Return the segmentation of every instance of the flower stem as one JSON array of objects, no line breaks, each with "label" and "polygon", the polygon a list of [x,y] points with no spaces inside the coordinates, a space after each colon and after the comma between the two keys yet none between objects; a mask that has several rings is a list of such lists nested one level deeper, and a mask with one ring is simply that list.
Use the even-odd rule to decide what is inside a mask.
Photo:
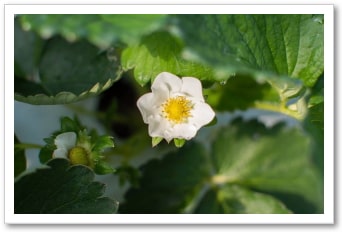
[{"label": "flower stem", "polygon": [[39,149],[43,148],[43,146],[38,144],[24,143],[18,143],[20,144],[15,144],[15,149]]}]

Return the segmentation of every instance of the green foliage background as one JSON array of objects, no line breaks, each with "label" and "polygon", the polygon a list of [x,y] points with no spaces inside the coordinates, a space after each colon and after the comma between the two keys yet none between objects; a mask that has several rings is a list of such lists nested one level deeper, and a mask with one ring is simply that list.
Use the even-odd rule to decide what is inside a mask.
[{"label": "green foliage background", "polygon": [[[71,104],[84,99],[95,97],[99,99],[98,107],[93,114],[105,127],[109,135],[114,137],[115,148],[106,153],[107,161],[115,157],[113,178],[119,178],[121,185],[115,187],[130,186],[119,206],[114,197],[104,197],[105,185],[93,181],[95,171],[83,166],[70,164],[67,160],[51,159],[53,142],[47,143],[38,154],[44,154],[47,159],[41,159],[48,167],[26,174],[25,143],[15,136],[15,213],[243,213],[323,213],[323,189],[324,71],[323,42],[324,19],[322,15],[20,15],[15,18],[15,94],[15,100],[36,105]],[[179,76],[192,76],[201,80],[207,100],[217,114],[217,122],[200,130],[199,135],[181,148],[175,148],[172,144],[160,143],[157,148],[151,148],[150,139],[135,104],[140,95],[148,91],[152,81],[163,70]],[[287,119],[270,126],[259,118],[271,113],[275,117]],[[138,157],[145,160],[144,165],[136,165],[134,161]],[[258,112],[256,116],[244,117],[251,112]],[[295,122],[288,126],[287,121]]]}]

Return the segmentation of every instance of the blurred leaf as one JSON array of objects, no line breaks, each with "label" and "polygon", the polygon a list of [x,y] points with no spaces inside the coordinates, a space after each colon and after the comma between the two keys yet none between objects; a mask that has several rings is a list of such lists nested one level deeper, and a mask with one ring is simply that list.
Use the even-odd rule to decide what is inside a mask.
[{"label": "blurred leaf", "polygon": [[129,190],[126,195],[126,204],[120,207],[120,212],[125,213],[178,213],[182,211],[197,194],[205,182],[205,178],[209,176],[210,167],[203,148],[200,144],[188,142],[182,148],[175,152],[168,154],[163,160],[153,160],[142,167],[142,178],[139,184],[140,188],[134,188]]},{"label": "blurred leaf", "polygon": [[304,122],[304,128],[309,134],[312,140],[311,142],[312,144],[313,156],[316,164],[320,170],[323,176],[324,170],[324,75],[321,75],[315,85],[311,90],[311,94],[309,104],[308,114]]},{"label": "blurred leaf", "polygon": [[139,45],[133,45],[125,49],[122,54],[122,65],[124,70],[134,69],[134,76],[136,80],[140,85],[144,85],[153,80],[160,73],[166,71],[181,77],[188,76],[196,77],[202,80],[213,80],[213,73],[211,69],[198,63],[186,61],[181,57],[182,45],[180,41],[167,32],[159,31],[143,37]]},{"label": "blurred leaf", "polygon": [[314,161],[320,170],[323,176],[324,170],[324,102],[322,102],[310,107],[309,110],[308,115],[304,123],[305,130],[307,131],[310,136],[312,141],[310,142],[312,143],[311,148],[313,152]]},{"label": "blurred leaf", "polygon": [[323,135],[324,129],[324,102],[319,103],[309,108],[308,121],[310,123],[316,126],[321,132]]},{"label": "blurred leaf", "polygon": [[[26,160],[25,151],[23,148],[19,148],[15,146],[14,151],[14,177],[16,177],[24,171],[26,170]],[[14,134],[14,144],[20,144],[20,142],[16,136]]]},{"label": "blurred leaf", "polygon": [[273,197],[265,194],[252,191],[240,186],[236,185],[226,185],[221,188],[215,191],[212,190],[208,192],[199,205],[195,212],[195,213],[204,214],[234,213],[239,214],[251,214],[274,213],[278,213],[276,214],[285,213],[292,213],[282,203]]},{"label": "blurred leaf", "polygon": [[50,15],[21,15],[19,18],[24,28],[31,29],[39,33],[44,38],[49,38],[54,35],[59,34],[69,41],[79,40],[83,38],[89,39],[88,41],[101,48],[108,48],[113,43],[120,40],[126,43],[130,43],[138,41],[141,36],[159,28],[164,24],[167,15],[147,14],[139,14],[135,15],[129,14],[108,14],[104,15],[88,14],[77,14],[73,15],[65,14],[61,15],[55,14]]},{"label": "blurred leaf", "polygon": [[[266,129],[262,124],[252,121],[245,123],[236,120],[233,125],[227,128],[222,128],[213,144],[213,161],[217,175],[218,181],[223,180],[261,191],[278,192],[295,195],[301,198],[303,203],[307,203],[316,207],[315,212],[304,212],[307,213],[319,213],[323,208],[323,186],[318,172],[313,163],[310,146],[310,139],[300,129],[288,128],[279,125],[270,129]],[[300,212],[300,206],[297,205],[298,208],[290,208],[295,212]]]},{"label": "blurred leaf", "polygon": [[224,73],[223,79],[227,79],[231,75],[237,73],[243,73],[247,72],[256,75],[257,72],[262,72],[269,71],[273,73],[290,76],[302,80],[306,86],[311,87],[315,84],[319,76],[322,74],[324,66],[323,59],[323,30],[324,26],[322,16],[318,15],[188,15],[187,14],[174,16],[177,26],[186,42],[186,46],[205,61],[213,65]]},{"label": "blurred leaf", "polygon": [[39,64],[39,76],[40,80],[33,81],[28,79],[24,80],[15,78],[15,99],[21,101],[32,104],[65,104],[77,101],[97,95],[111,86],[113,82],[117,80],[121,74],[119,67],[114,61],[107,58],[105,53],[100,53],[97,48],[85,41],[80,41],[76,43],[70,43],[56,36],[47,42]]},{"label": "blurred leaf", "polygon": [[208,95],[207,102],[218,111],[232,111],[238,109],[243,110],[255,106],[255,102],[271,102],[275,104],[279,102],[279,97],[277,92],[269,84],[265,83],[259,83],[255,81],[252,77],[248,76],[240,75],[232,77],[226,82],[224,81],[219,84],[217,83],[207,90],[203,94]]},{"label": "blurred leaf", "polygon": [[94,170],[96,174],[101,175],[111,174],[117,170],[113,168],[112,167],[109,163],[108,163],[104,161],[99,160],[99,161],[95,163],[95,165]]},{"label": "blurred leaf", "polygon": [[309,104],[312,105],[320,104],[320,103],[324,102],[324,75],[322,74],[316,83],[311,90],[312,90],[311,97],[310,95],[310,100]]},{"label": "blurred leaf", "polygon": [[112,32],[115,32],[116,36],[126,43],[138,42],[141,36],[149,33],[161,27],[165,22],[167,15],[149,14],[139,14],[135,15],[129,14],[123,14],[111,15],[105,14],[107,15],[101,15],[102,19],[110,24],[112,28]]},{"label": "blurred leaf", "polygon": [[127,182],[128,182],[134,187],[139,187],[139,181],[140,173],[138,169],[132,166],[125,164],[118,168],[115,174],[118,175],[119,179],[119,183],[121,187],[122,186]]},{"label": "blurred leaf", "polygon": [[[122,213],[224,213],[288,213],[292,211],[296,213],[320,213],[323,208],[323,187],[321,178],[311,159],[311,153],[309,140],[301,130],[294,128],[290,129],[281,125],[268,129],[256,121],[244,122],[236,119],[232,124],[221,128],[212,135],[210,140],[213,144],[208,154],[205,148],[195,142],[189,142],[182,148],[165,156],[162,160],[153,160],[142,167],[142,177],[140,181],[140,188],[131,188],[125,196],[126,202],[120,209]],[[301,204],[293,205],[292,199],[300,200]],[[286,196],[292,196],[291,200]]]},{"label": "blurred leaf", "polygon": [[92,88],[96,83],[106,83],[108,80],[116,78],[117,67],[108,60],[105,54],[99,52],[99,50],[85,41],[80,41],[76,43],[70,43],[60,38],[52,38],[47,44],[40,65],[40,70],[41,80],[43,84],[53,95],[63,91],[68,91],[78,95],[87,90]]},{"label": "blurred leaf", "polygon": [[14,85],[15,99],[17,100],[21,98],[23,98],[25,102],[25,97],[23,96],[28,96],[33,93],[39,93],[43,95],[44,96],[50,94],[44,88],[41,84],[33,82],[33,81],[21,78],[22,77],[15,76],[14,79],[15,87]]},{"label": "blurred leaf", "polygon": [[38,35],[31,31],[24,31],[19,24],[18,20],[14,20],[14,32],[15,36],[14,39],[15,75],[17,77],[30,80],[35,78],[36,72],[44,42]]},{"label": "blurred leaf", "polygon": [[24,176],[15,183],[15,214],[36,214],[40,213],[53,214],[79,214],[90,213],[94,214],[115,213],[118,207],[118,202],[107,197],[102,196],[105,190],[105,185],[98,182],[94,182],[94,173],[88,168],[82,165],[70,166],[68,161],[64,159],[55,159],[46,164],[51,168],[39,169],[33,173]]}]

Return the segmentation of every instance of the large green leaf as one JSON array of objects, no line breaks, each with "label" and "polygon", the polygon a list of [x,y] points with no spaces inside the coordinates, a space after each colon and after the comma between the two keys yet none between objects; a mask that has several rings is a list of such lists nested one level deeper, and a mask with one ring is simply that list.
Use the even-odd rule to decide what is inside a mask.
[{"label": "large green leaf", "polygon": [[[81,100],[93,96],[97,95],[111,86],[114,81],[120,77],[121,73],[120,69],[116,61],[107,57],[105,52],[100,53],[98,49],[84,40],[79,41],[75,43],[70,43],[59,37],[56,37],[49,40],[44,47],[44,51],[39,60],[40,61],[36,69],[39,73],[38,80],[33,79],[28,76],[20,77],[15,76],[15,99],[21,101],[33,104],[65,104]],[[25,38],[20,38],[21,43],[25,43]],[[27,58],[31,57],[30,54],[25,54]],[[28,42],[25,46],[29,46],[32,44]],[[22,58],[15,56],[15,60]],[[20,34],[15,34],[16,38]]]},{"label": "large green leaf", "polygon": [[219,189],[208,191],[199,205],[196,209],[195,213],[211,214],[226,213],[251,214],[274,213],[290,213],[288,209],[281,203],[276,199],[268,195],[249,190],[245,188],[238,185],[226,185]]},{"label": "large green leaf", "polygon": [[323,59],[323,16],[317,15],[290,15],[177,15],[176,14],[175,19],[177,26],[186,42],[186,46],[196,53],[203,60],[215,66],[225,73],[226,80],[229,74],[248,72],[254,75],[258,72],[264,72],[268,71],[277,74],[285,75],[302,80],[306,86],[312,87],[323,71],[324,66]]},{"label": "large green leaf", "polygon": [[94,173],[88,168],[82,165],[70,166],[67,160],[63,159],[55,159],[46,164],[51,167],[39,169],[35,172],[24,176],[15,183],[15,214],[35,214],[42,213],[57,214],[64,213],[68,214],[79,213],[91,213],[95,214],[106,213],[116,213],[118,206],[118,202],[107,197],[102,196],[105,189],[105,185],[98,182],[94,182]]},{"label": "large green leaf", "polygon": [[139,84],[144,85],[155,78],[160,73],[165,71],[170,72],[181,77],[188,76],[196,77],[202,80],[213,80],[213,73],[211,69],[198,63],[184,60],[181,56],[181,52],[183,47],[180,41],[167,32],[162,31],[158,31],[142,38],[140,44],[130,46],[123,51],[122,56],[122,65],[124,70],[134,69],[134,77]]},{"label": "large green leaf", "polygon": [[[295,213],[314,213],[321,212],[323,203],[322,196],[323,188],[321,179],[312,161],[309,139],[303,134],[302,130],[294,128],[290,129],[280,125],[270,129],[255,121],[245,122],[237,120],[230,125],[225,126],[215,131],[207,142],[213,144],[208,151],[202,146],[194,142],[190,142],[176,152],[168,154],[162,161],[153,161],[142,167],[142,177],[140,183],[140,188],[131,188],[126,195],[126,201],[121,209],[123,213],[231,213],[289,213],[289,209]],[[299,201],[303,204],[293,204]]]},{"label": "large green leaf", "polygon": [[[16,177],[24,171],[26,170],[26,162],[25,149],[18,147],[15,146],[14,151],[14,176]],[[20,144],[20,142],[16,136],[14,136],[14,143],[15,145]]]},{"label": "large green leaf", "polygon": [[[215,140],[213,144],[213,162],[217,175],[213,178],[218,182],[225,182],[238,184],[261,191],[279,193],[284,193],[289,195],[296,196],[301,200],[303,204],[310,204],[316,207],[317,212],[321,210],[323,200],[322,196],[323,188],[319,175],[313,161],[310,146],[310,138],[299,129],[291,129],[280,126],[275,127],[270,130],[265,128],[262,124],[252,121],[247,123],[237,122],[232,126],[221,130],[217,135],[219,139]],[[302,209],[298,205],[293,210],[299,212],[310,213]]]},{"label": "large green leaf", "polygon": [[18,21],[19,20],[15,20],[14,25],[14,46],[15,68],[15,76],[27,79],[34,79],[36,75],[36,68],[39,62],[41,56],[41,52],[44,45],[44,41],[35,33],[31,31],[23,31]]},{"label": "large green leaf", "polygon": [[206,177],[210,175],[210,167],[202,146],[198,144],[192,143],[184,146],[179,152],[171,153],[162,160],[154,160],[145,165],[142,170],[143,174],[140,184],[140,188],[131,190],[126,194],[126,204],[122,206],[121,212],[126,213],[178,213],[185,209],[186,207],[196,196],[205,182]]},{"label": "large green leaf", "polygon": [[93,14],[65,15],[67,14],[60,15],[56,14],[46,15],[33,15],[21,15],[19,18],[24,28],[33,30],[37,32],[44,38],[48,38],[56,34],[60,34],[69,41],[73,41],[85,38],[94,44],[101,48],[107,48],[115,41],[120,40],[126,43],[130,43],[138,41],[141,36],[154,30],[162,26],[164,23],[166,15],[162,15],[152,14],[154,15],[142,14],[135,15],[129,14],[115,14],[97,15]]}]

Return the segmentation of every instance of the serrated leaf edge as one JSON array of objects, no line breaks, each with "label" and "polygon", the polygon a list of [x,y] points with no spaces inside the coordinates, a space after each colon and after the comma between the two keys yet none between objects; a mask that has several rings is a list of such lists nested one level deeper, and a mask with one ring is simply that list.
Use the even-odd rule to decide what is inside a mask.
[{"label": "serrated leaf edge", "polygon": [[[40,94],[24,96],[18,93],[14,93],[14,98],[15,100],[31,104],[38,105],[46,105],[67,104],[72,103],[78,101],[83,100],[90,97],[96,96],[102,92],[110,87],[116,80],[110,79],[108,79],[106,83],[102,85],[98,82],[92,86],[89,90],[83,92],[79,95],[78,96],[75,94],[71,92],[64,91],[60,92],[54,96],[49,96],[45,94]],[[121,73],[119,73],[119,78],[121,75]]]}]

